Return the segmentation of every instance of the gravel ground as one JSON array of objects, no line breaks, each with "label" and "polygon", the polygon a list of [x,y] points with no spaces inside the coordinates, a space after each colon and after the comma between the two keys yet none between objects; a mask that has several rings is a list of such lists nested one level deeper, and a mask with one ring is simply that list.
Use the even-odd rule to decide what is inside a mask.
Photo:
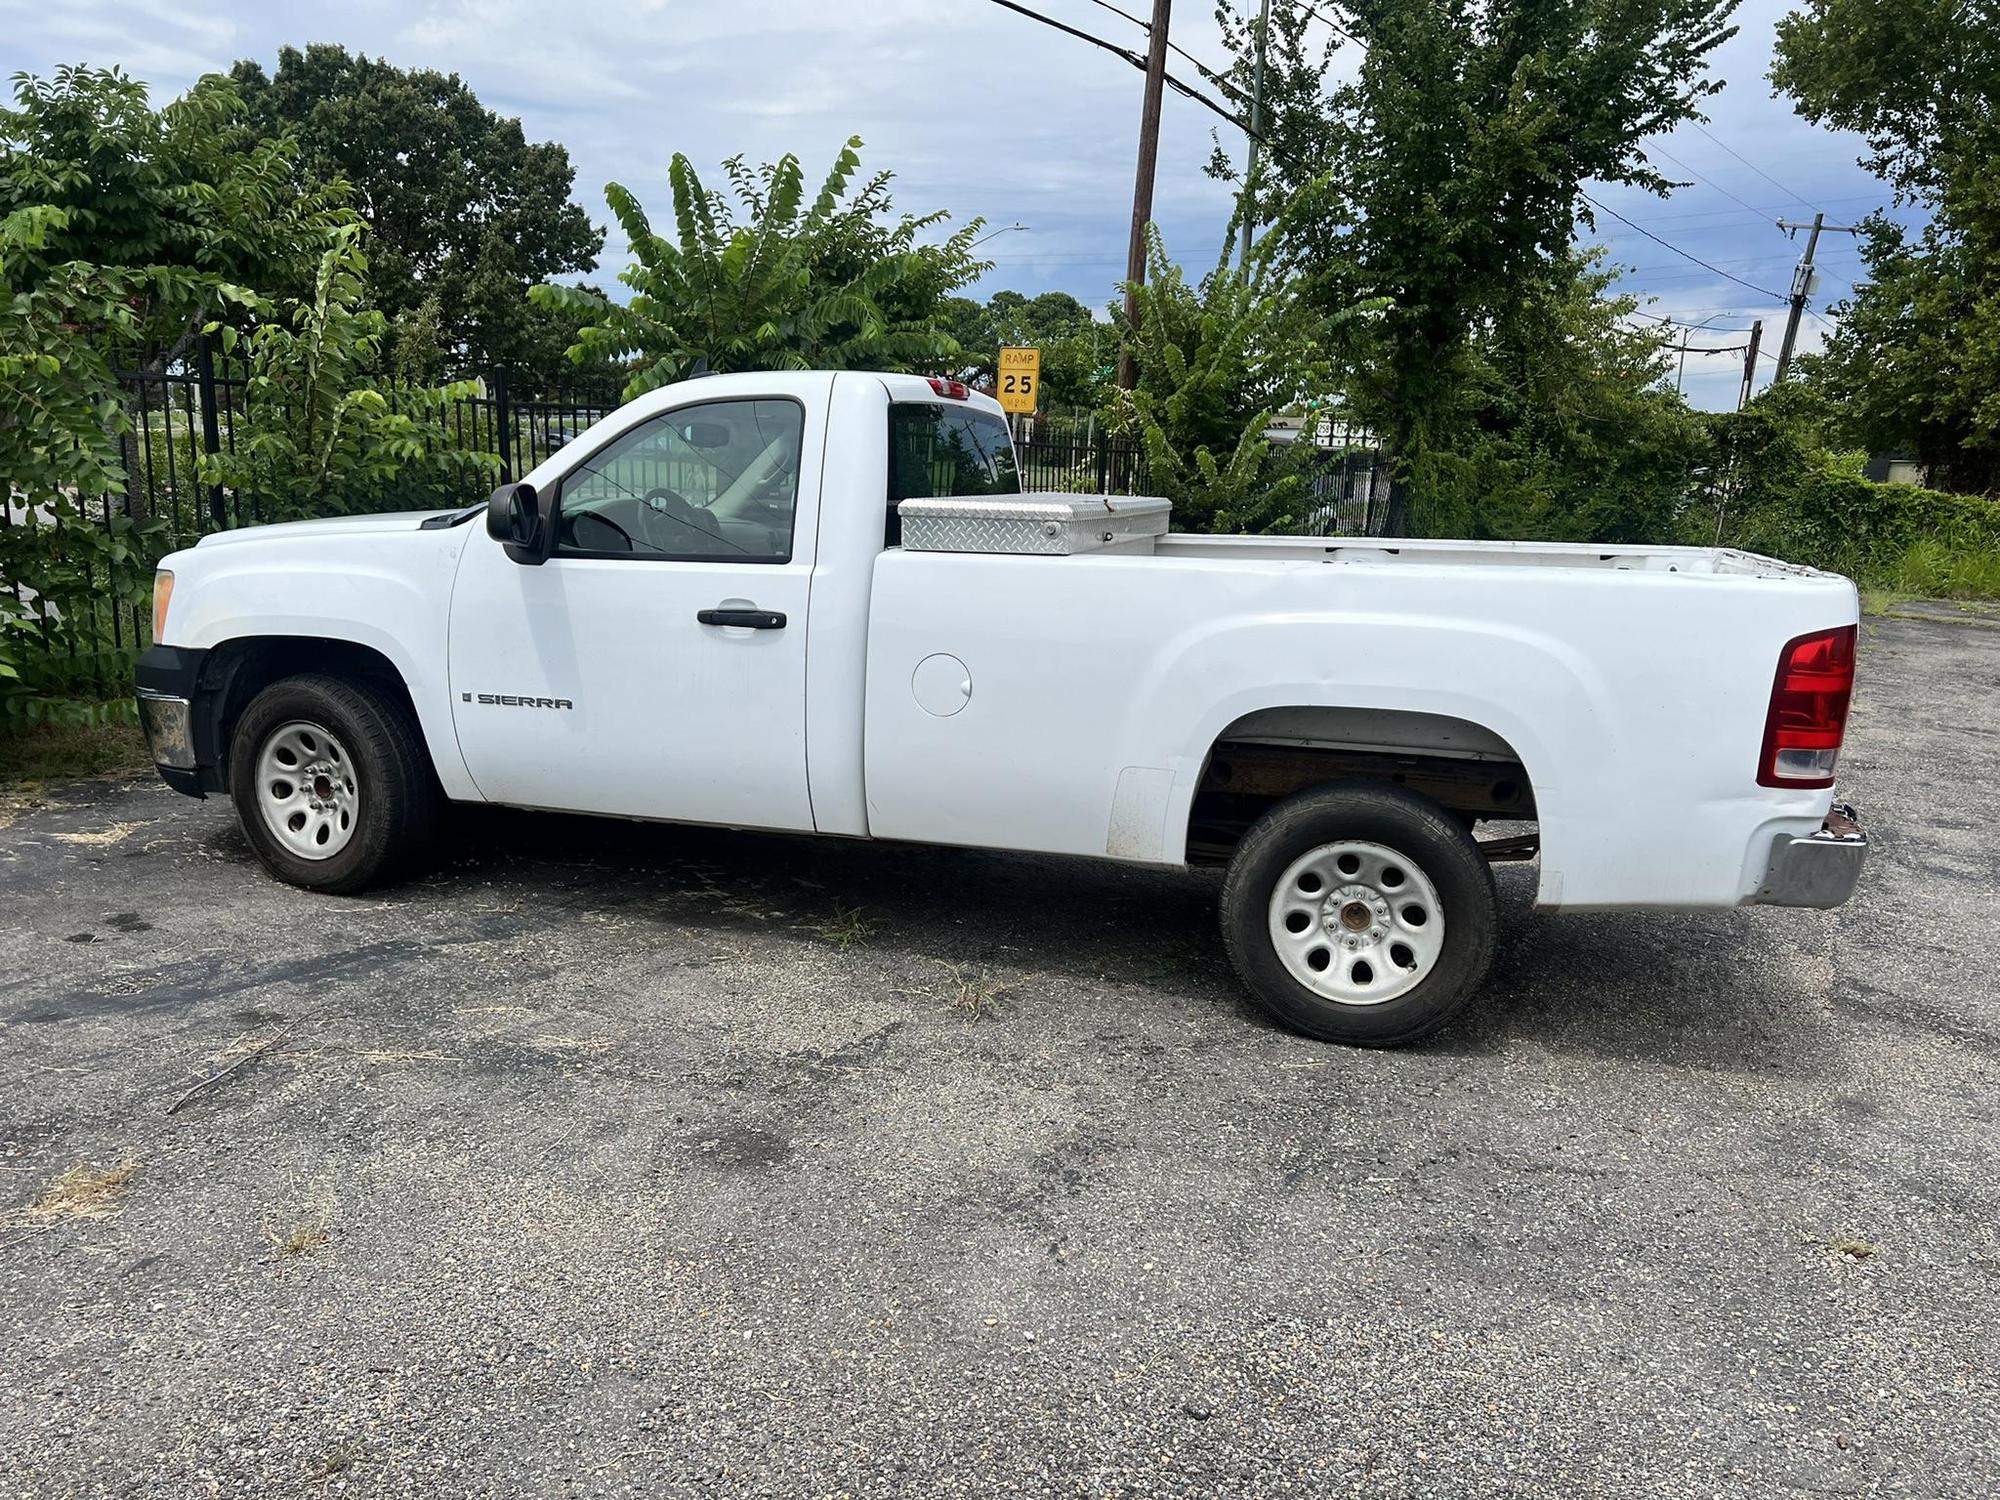
[{"label": "gravel ground", "polygon": [[[1846,911],[1536,916],[1526,869],[1502,873],[1507,932],[1487,1000],[1431,1046],[1390,1055],[1326,1048],[1269,1029],[1239,1000],[1214,932],[1215,879],[966,852],[859,846],[504,814],[469,815],[436,876],[372,900],[315,899],[262,876],[221,802],[191,803],[147,782],[67,787],[0,831],[0,1487],[0,1495],[1992,1495],[2000,1485],[2000,1195],[1994,1183],[2000,1040],[2000,863],[1986,826],[2000,795],[2000,628],[1978,620],[1873,622],[1844,782],[1877,842],[1860,898]],[[68,1167],[133,1161],[122,1187],[53,1221],[27,1208]]]}]

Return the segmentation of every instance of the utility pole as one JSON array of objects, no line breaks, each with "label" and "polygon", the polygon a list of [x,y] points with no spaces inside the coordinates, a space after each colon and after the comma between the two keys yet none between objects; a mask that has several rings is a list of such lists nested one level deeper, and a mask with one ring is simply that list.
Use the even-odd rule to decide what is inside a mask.
[{"label": "utility pole", "polygon": [[1239,271],[1246,269],[1252,238],[1252,219],[1254,215],[1254,199],[1260,140],[1263,128],[1263,90],[1270,5],[1270,0],[1262,0],[1254,41],[1249,137],[1243,204],[1243,217],[1239,254]]},{"label": "utility pole", "polygon": [[1738,411],[1742,410],[1747,405],[1752,393],[1762,334],[1762,319],[1753,320],[1746,353],[1744,373],[1739,396]]},{"label": "utility pole", "polygon": [[1809,233],[1802,259],[1795,271],[1790,296],[1790,309],[1773,383],[1781,382],[1786,378],[1794,351],[1800,322],[1808,299],[1817,284],[1814,260],[1818,239],[1823,231],[1859,234],[1858,226],[1825,225],[1825,214],[1817,212],[1811,224],[1779,220],[1778,226],[1794,237],[1799,229],[1808,229]]},{"label": "utility pole", "polygon": [[[1136,176],[1128,252],[1127,281],[1135,286],[1144,280],[1146,265],[1146,228],[1151,219],[1171,4],[1171,0],[1153,0],[1148,42]],[[1118,377],[1121,388],[1133,389],[1137,379],[1136,361],[1130,338],[1138,322],[1136,293],[1128,290],[1126,297],[1127,337],[1121,349]]]}]

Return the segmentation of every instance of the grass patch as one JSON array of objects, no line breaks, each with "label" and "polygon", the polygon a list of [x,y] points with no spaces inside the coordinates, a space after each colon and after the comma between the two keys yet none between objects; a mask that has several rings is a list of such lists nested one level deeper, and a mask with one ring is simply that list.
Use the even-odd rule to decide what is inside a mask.
[{"label": "grass patch", "polygon": [[324,1215],[314,1215],[301,1221],[282,1233],[273,1231],[267,1226],[264,1232],[271,1245],[273,1260],[287,1260],[311,1254],[330,1242],[330,1228]]},{"label": "grass patch", "polygon": [[43,1189],[25,1211],[30,1222],[52,1223],[73,1220],[103,1220],[117,1213],[118,1201],[141,1165],[136,1158],[128,1156],[110,1167],[100,1167],[93,1163],[81,1163],[68,1169]]},{"label": "grass patch", "polygon": [[1967,601],[2000,601],[2000,546],[1971,543],[1949,544],[1934,537],[1920,537],[1881,564],[1854,569],[1861,588],[1863,614],[1890,615],[1901,605],[1932,600]]},{"label": "grass patch", "polygon": [[306,1468],[304,1479],[307,1486],[322,1484],[344,1473],[361,1460],[364,1450],[360,1439],[352,1439],[341,1444]]},{"label": "grass patch", "polygon": [[101,776],[142,774],[153,768],[141,729],[129,724],[76,725],[49,724],[0,734],[0,786],[13,788],[35,783],[71,781]]},{"label": "grass patch", "polygon": [[951,1002],[955,1008],[964,1012],[970,1022],[997,1018],[1001,1009],[998,1002],[1002,995],[1031,981],[1035,976],[1031,974],[1001,982],[969,965],[939,962],[946,973]]},{"label": "grass patch", "polygon": [[875,924],[862,914],[861,910],[836,903],[832,915],[825,920],[809,925],[808,929],[824,941],[843,951],[866,944],[874,934]]}]

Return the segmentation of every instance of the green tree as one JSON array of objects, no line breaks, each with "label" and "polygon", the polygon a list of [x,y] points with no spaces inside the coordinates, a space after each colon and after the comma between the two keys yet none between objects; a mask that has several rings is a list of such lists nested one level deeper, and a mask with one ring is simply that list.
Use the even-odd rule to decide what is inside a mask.
[{"label": "green tree", "polygon": [[[1347,351],[1354,411],[1382,433],[1406,487],[1411,529],[1434,530],[1460,508],[1470,453],[1478,444],[1475,334],[1521,313],[1521,291],[1566,254],[1589,213],[1579,191],[1590,181],[1665,190],[1671,185],[1645,162],[1641,141],[1697,114],[1700,102],[1721,86],[1704,76],[1709,54],[1734,32],[1727,22],[1736,0],[1320,0],[1309,9],[1337,25],[1323,46],[1307,38],[1315,17],[1300,0],[1274,0],[1274,65],[1268,73],[1270,165],[1245,195],[1246,211],[1260,222],[1302,194],[1316,203],[1293,239],[1328,309],[1386,296],[1386,314],[1351,325]],[[1251,67],[1246,16],[1224,9],[1237,56],[1227,79],[1246,92]],[[1351,76],[1328,69],[1345,37],[1365,49]]]},{"label": "green tree", "polygon": [[184,272],[44,263],[51,239],[74,231],[69,210],[41,204],[16,208],[0,219],[0,467],[9,515],[0,540],[0,724],[11,728],[47,717],[75,693],[106,683],[119,664],[104,659],[100,610],[135,606],[144,587],[141,567],[158,547],[163,526],[111,511],[110,499],[123,485],[120,438],[129,427],[113,371],[110,350],[137,342],[142,334],[140,306],[184,305],[197,297]]},{"label": "green tree", "polygon": [[203,480],[224,485],[250,503],[242,509],[266,521],[373,510],[439,508],[460,502],[497,478],[497,459],[459,448],[445,431],[446,404],[473,395],[472,381],[439,387],[380,387],[389,322],[380,311],[366,306],[366,263],[357,226],[341,234],[321,255],[309,296],[272,308],[248,339],[249,370],[240,429],[229,449],[204,460]]},{"label": "green tree", "polygon": [[1131,286],[1138,319],[1131,335],[1138,380],[1132,391],[1111,389],[1105,417],[1111,429],[1136,438],[1144,458],[1146,490],[1173,500],[1178,524],[1197,531],[1270,531],[1292,526],[1307,513],[1308,445],[1272,443],[1266,435],[1272,416],[1325,393],[1329,384],[1328,334],[1360,313],[1380,314],[1380,303],[1330,316],[1318,308],[1302,278],[1284,274],[1283,230],[1273,229],[1241,270],[1232,263],[1228,244],[1217,266],[1194,285],[1168,260],[1156,229],[1149,228],[1147,280]]},{"label": "green tree", "polygon": [[1938,482],[1973,493],[2000,493],[2000,170],[2000,34],[1988,7],[1905,0],[1814,0],[1780,22],[1773,80],[1810,120],[1863,134],[1870,148],[1864,162],[1891,182],[1900,198],[1926,207],[1931,218],[1914,237],[1879,215],[1869,219],[1861,247],[1866,269],[1819,358],[1801,362],[1807,378],[1843,408],[1849,435],[1869,448],[1913,450]]},{"label": "green tree", "polygon": [[1676,540],[1693,477],[1707,457],[1707,433],[1701,418],[1665,385],[1670,337],[1664,327],[1636,328],[1627,323],[1637,299],[1608,294],[1616,275],[1595,252],[1558,257],[1520,291],[1515,315],[1475,332],[1468,346],[1468,416],[1477,439],[1465,445],[1458,482],[1433,492],[1431,521],[1437,530],[1470,537],[1650,543]]},{"label": "green tree", "polygon": [[298,277],[324,235],[351,218],[328,193],[300,193],[295,185],[291,142],[263,140],[242,126],[242,107],[228,81],[210,77],[158,112],[148,106],[144,86],[114,71],[67,67],[50,79],[17,77],[14,108],[0,112],[0,468],[10,524],[0,528],[0,573],[9,595],[0,613],[0,719],[10,723],[88,712],[74,700],[118,685],[129,662],[130,636],[119,644],[115,619],[144,600],[153,559],[168,540],[163,522],[125,507],[122,443],[132,428],[115,372],[123,366],[170,363],[210,321],[255,316],[263,301],[251,285]]},{"label": "green tree", "polygon": [[545,283],[532,289],[537,305],[583,320],[572,360],[637,361],[624,392],[628,398],[683,377],[704,363],[711,370],[835,368],[939,369],[960,352],[941,324],[949,296],[986,269],[969,248],[983,223],[976,219],[937,243],[919,244],[919,236],[945,222],[944,213],[893,216],[886,171],[855,188],[861,140],[851,138],[809,205],[799,160],[792,154],[752,171],[738,156],[724,164],[732,186],[728,193],[705,190],[688,159],[676,153],[669,168],[676,239],[657,234],[636,198],[618,183],[607,187],[607,199],[628,240],[635,262],[620,275],[634,295],[623,305],[588,289]]},{"label": "green tree", "polygon": [[955,368],[960,378],[990,390],[997,380],[997,351],[1003,347],[1035,347],[1041,350],[1041,405],[1050,410],[1086,408],[1098,406],[1108,390],[1119,343],[1114,326],[1095,317],[1089,307],[1069,294],[1055,290],[1029,297],[1014,290],[1001,290],[983,305],[967,297],[950,297],[943,310],[942,324],[962,350]]},{"label": "green tree", "polygon": [[151,109],[144,84],[115,70],[65,67],[50,78],[16,77],[14,109],[0,111],[0,217],[31,208],[41,214],[36,242],[12,247],[9,273],[15,288],[33,287],[65,265],[186,271],[188,276],[150,275],[140,280],[152,289],[129,318],[95,326],[101,335],[121,340],[120,357],[141,364],[173,352],[216,309],[222,288],[304,288],[328,236],[354,219],[339,185],[301,188],[296,178],[298,144],[287,135],[268,139],[249,127],[244,106],[230,80],[210,74],[160,110]]},{"label": "green tree", "polygon": [[289,128],[301,143],[303,169],[315,180],[348,182],[369,229],[370,280],[375,301],[392,319],[415,313],[429,299],[454,370],[506,369],[532,380],[551,381],[562,372],[553,360],[563,344],[524,293],[531,283],[593,270],[603,237],[570,197],[575,173],[561,144],[527,141],[519,121],[488,110],[456,74],[400,68],[335,45],[315,44],[303,49],[283,47],[272,75],[254,61],[239,61],[232,71],[258,123],[271,132]]}]

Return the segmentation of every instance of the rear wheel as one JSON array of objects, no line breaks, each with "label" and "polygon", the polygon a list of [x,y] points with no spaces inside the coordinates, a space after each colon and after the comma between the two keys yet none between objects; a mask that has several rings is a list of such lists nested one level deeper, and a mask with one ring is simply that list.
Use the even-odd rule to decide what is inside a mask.
[{"label": "rear wheel", "polygon": [[1321,1039],[1368,1046],[1393,1046],[1413,1041],[1442,1027],[1476,993],[1491,965],[1498,909],[1489,867],[1470,836],[1443,808],[1401,789],[1370,783],[1348,783],[1305,792],[1273,807],[1253,826],[1236,851],[1225,882],[1221,912],[1224,940],[1237,971],[1261,1007],[1286,1026]]},{"label": "rear wheel", "polygon": [[236,723],[231,752],[231,791],[246,837],[266,868],[281,880],[310,889],[347,894],[396,877],[422,857],[433,840],[441,800],[420,734],[396,696],[373,685],[314,674],[282,679],[257,693]]}]

